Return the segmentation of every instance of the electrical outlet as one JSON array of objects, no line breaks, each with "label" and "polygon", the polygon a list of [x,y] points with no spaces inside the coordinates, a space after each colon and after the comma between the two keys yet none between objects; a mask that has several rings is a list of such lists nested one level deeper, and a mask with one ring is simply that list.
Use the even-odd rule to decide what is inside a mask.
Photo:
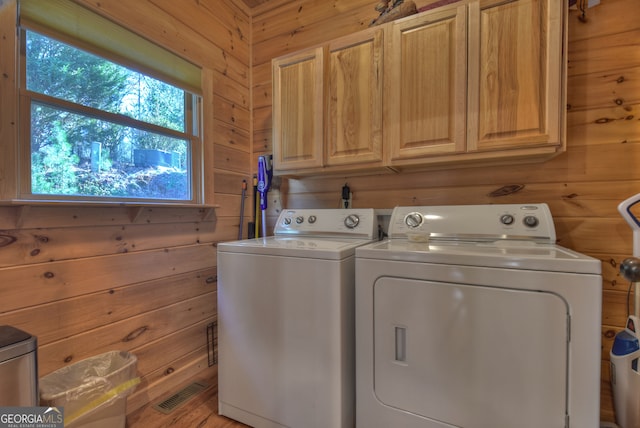
[{"label": "electrical outlet", "polygon": [[[352,192],[349,192],[349,196],[348,199],[341,199],[339,205],[340,208],[352,208]],[[346,205],[345,207],[345,203],[346,201]]]}]

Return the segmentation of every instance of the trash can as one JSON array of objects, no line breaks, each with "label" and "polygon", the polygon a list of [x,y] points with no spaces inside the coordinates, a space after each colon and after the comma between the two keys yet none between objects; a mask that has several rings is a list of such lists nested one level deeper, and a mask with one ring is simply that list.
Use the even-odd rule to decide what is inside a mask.
[{"label": "trash can", "polygon": [[0,407],[38,406],[37,373],[37,340],[35,336],[8,325],[1,325],[0,330],[0,383]]},{"label": "trash can", "polygon": [[112,351],[86,359],[48,374],[40,379],[40,406],[64,407],[65,428],[124,428],[126,424],[126,398],[135,388],[140,381],[136,376],[137,358],[132,353],[117,351]]}]

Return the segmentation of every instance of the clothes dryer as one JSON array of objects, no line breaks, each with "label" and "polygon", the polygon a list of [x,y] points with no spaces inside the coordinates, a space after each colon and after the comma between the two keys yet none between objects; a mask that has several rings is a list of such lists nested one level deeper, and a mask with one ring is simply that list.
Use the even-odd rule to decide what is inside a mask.
[{"label": "clothes dryer", "polygon": [[356,248],[356,318],[357,428],[452,428],[597,428],[599,424],[601,305],[602,282],[600,261],[555,244],[555,227],[547,204],[503,205],[400,207],[394,209],[390,222],[388,240]]},{"label": "clothes dryer", "polygon": [[219,244],[218,249],[218,321],[219,359],[218,378],[219,413],[254,427],[263,428],[289,427],[294,428],[350,428],[354,426],[355,402],[355,248],[377,239],[377,223],[374,209],[298,209],[282,211],[275,225],[274,236]]}]

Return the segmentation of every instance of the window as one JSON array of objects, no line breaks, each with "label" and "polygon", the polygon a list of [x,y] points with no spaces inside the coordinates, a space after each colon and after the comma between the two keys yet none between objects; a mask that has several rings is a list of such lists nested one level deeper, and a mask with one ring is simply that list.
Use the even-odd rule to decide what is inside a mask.
[{"label": "window", "polygon": [[[180,202],[201,202],[199,185],[201,140],[200,96],[172,78],[166,78],[143,62],[139,63],[112,51],[114,43],[110,40],[106,49],[87,42],[40,24],[38,19],[21,19],[21,62],[20,77],[21,167],[25,172],[20,175],[21,199]],[[70,2],[62,0],[53,3],[78,10],[83,14],[90,12]],[[32,1],[24,1],[28,18]],[[127,44],[127,37],[139,38],[125,31],[123,41]],[[135,54],[144,57],[146,50]],[[93,14],[93,19],[102,19]]]}]

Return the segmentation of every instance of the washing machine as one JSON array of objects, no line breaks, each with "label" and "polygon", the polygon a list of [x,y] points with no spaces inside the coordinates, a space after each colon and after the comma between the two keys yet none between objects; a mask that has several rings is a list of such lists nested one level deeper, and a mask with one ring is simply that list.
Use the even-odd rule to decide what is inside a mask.
[{"label": "washing machine", "polygon": [[355,249],[378,238],[377,218],[373,209],[298,209],[282,211],[273,230],[275,236],[218,244],[218,383],[219,413],[253,427],[328,428],[354,427],[355,410]]},{"label": "washing machine", "polygon": [[599,424],[601,305],[602,282],[600,261],[555,244],[556,234],[550,210],[546,204],[502,205],[395,207],[390,220],[388,240],[356,248],[356,364],[357,428],[452,428],[597,428]]}]

